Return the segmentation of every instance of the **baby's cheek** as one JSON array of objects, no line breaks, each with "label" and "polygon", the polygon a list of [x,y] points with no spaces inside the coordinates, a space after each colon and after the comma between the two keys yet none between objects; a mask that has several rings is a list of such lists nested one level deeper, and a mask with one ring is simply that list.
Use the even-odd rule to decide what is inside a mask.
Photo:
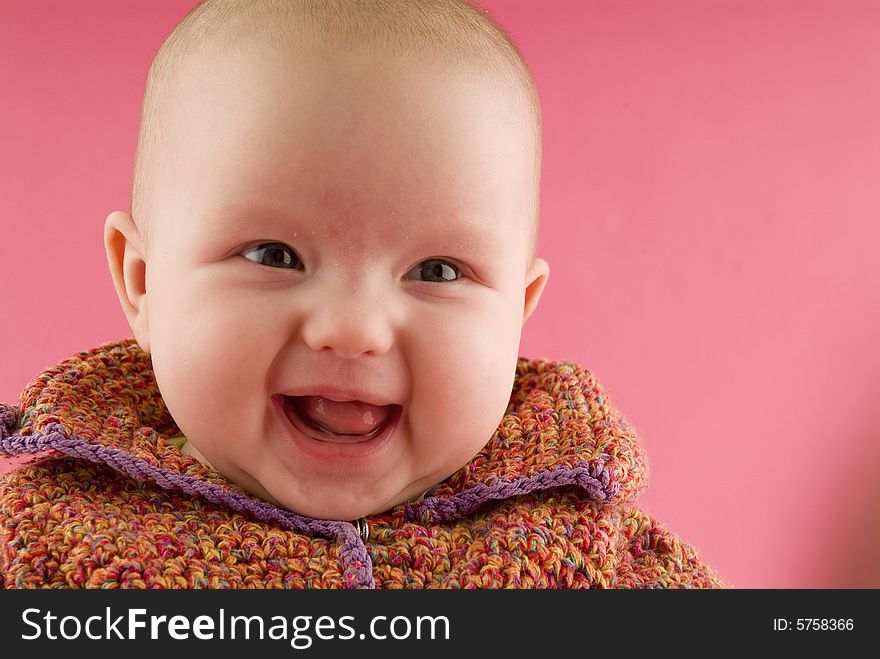
[{"label": "baby's cheek", "polygon": [[449,346],[447,350],[421,362],[421,367],[414,373],[412,417],[421,432],[438,436],[440,445],[453,449],[478,451],[496,428],[509,400],[516,361],[516,350],[499,350],[498,346],[480,336],[470,335]]}]

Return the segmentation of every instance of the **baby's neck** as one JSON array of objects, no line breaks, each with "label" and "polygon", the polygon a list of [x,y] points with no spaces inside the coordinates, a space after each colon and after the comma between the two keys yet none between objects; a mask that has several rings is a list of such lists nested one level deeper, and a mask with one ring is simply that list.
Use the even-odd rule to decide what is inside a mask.
[{"label": "baby's neck", "polygon": [[181,448],[181,452],[186,455],[193,457],[206,466],[217,471],[204,456],[195,446],[192,442],[186,441]]}]

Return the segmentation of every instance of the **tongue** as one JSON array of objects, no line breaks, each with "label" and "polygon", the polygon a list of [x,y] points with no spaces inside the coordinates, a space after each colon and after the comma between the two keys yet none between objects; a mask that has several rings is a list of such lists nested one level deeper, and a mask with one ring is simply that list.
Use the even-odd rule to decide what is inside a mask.
[{"label": "tongue", "polygon": [[339,402],[316,396],[307,396],[294,399],[297,411],[302,418],[331,432],[339,434],[368,434],[383,424],[388,416],[389,406],[376,406],[358,401],[349,401]]}]

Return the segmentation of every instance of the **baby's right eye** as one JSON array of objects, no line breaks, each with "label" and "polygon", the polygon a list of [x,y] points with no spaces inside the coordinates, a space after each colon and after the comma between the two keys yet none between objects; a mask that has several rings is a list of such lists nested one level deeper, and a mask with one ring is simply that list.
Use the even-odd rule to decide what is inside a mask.
[{"label": "baby's right eye", "polygon": [[[241,254],[247,258],[263,265],[285,269],[291,269],[303,270],[304,268],[301,260],[297,253],[291,248],[281,243],[264,243],[259,245],[245,249]],[[247,256],[248,253],[256,254],[256,258],[252,259]]]}]

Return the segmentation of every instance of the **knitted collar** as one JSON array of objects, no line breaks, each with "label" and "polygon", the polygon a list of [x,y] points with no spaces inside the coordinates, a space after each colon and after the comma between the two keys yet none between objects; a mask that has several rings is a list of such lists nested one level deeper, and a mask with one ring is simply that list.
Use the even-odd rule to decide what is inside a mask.
[{"label": "knitted collar", "polygon": [[[284,526],[314,533],[337,535],[339,523],[302,517],[264,502],[165,441],[179,432],[157,389],[150,357],[130,338],[78,353],[38,376],[20,395],[21,409],[0,405],[0,454],[17,455],[52,450],[73,457],[105,464],[140,480],[150,480],[165,488],[182,490],[257,516],[268,521],[284,521]],[[514,384],[506,413],[491,439],[475,458],[416,502],[403,504],[404,517],[426,523],[450,520],[468,514],[486,502],[558,487],[578,487],[597,503],[608,504],[633,498],[643,487],[647,474],[644,453],[634,431],[608,400],[591,373],[570,363],[518,359]]]}]

